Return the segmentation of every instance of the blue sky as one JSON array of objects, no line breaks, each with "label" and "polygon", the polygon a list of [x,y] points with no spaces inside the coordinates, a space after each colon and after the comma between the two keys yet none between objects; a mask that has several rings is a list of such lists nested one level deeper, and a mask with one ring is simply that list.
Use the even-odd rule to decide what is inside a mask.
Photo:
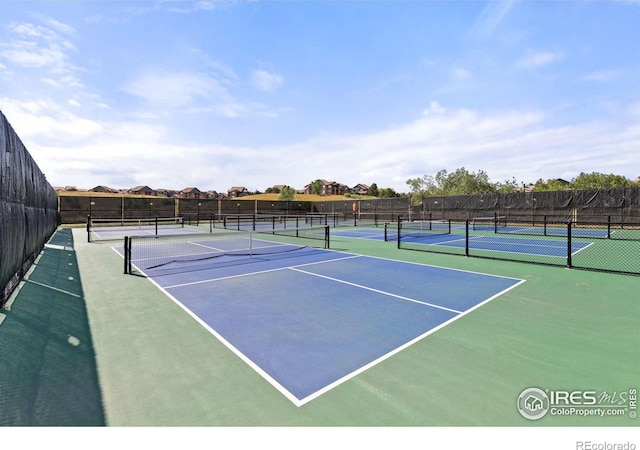
[{"label": "blue sky", "polygon": [[495,183],[510,180],[525,183],[552,178],[571,179],[583,172],[615,173],[636,180],[640,175],[640,0],[567,1],[200,1],[146,1],[0,1],[0,107],[53,186],[91,188],[100,184],[120,189],[143,184],[153,188],[217,190],[222,193],[234,185],[262,191],[273,185],[287,184],[299,190],[318,177],[352,186],[361,182],[408,192],[407,179],[463,167],[472,172],[484,170]]}]

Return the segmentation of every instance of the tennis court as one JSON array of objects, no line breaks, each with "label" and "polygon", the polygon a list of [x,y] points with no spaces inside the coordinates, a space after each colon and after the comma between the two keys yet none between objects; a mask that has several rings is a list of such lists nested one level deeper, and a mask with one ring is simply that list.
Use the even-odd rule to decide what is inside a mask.
[{"label": "tennis court", "polygon": [[[447,221],[418,221],[406,223],[402,236],[403,246],[416,249],[416,246],[432,246],[464,250],[468,243],[469,248],[478,251],[499,252],[517,255],[567,258],[567,245],[565,241],[549,239],[542,237],[543,229],[534,229],[541,238],[529,237],[517,237],[527,231],[520,227],[500,227],[500,233],[495,233],[491,231],[476,232],[467,239],[465,235],[465,226]],[[397,223],[386,223],[383,228],[344,228],[332,231],[333,235],[347,238],[389,241],[397,244],[398,236]],[[574,255],[587,248],[593,243],[584,240],[571,242],[571,254]],[[578,236],[600,238],[606,235],[606,231],[598,230],[584,230]],[[566,228],[550,229],[545,236],[566,236]]]},{"label": "tennis court", "polygon": [[146,276],[235,354],[296,405],[302,405],[522,283],[521,279],[464,271],[329,250],[322,248],[296,247],[263,233],[228,233],[214,237],[205,234],[198,240],[178,236],[180,244],[164,238],[143,239],[130,250],[133,271]]},{"label": "tennis court", "polygon": [[[559,257],[563,258],[567,256],[567,244],[563,241],[556,241],[547,239],[521,238],[506,235],[488,235],[484,236],[478,235],[469,238],[469,248],[476,250],[495,251],[515,254],[550,257]],[[432,236],[421,236],[405,241],[415,244],[429,245],[464,249],[466,244],[466,238],[463,236],[449,235],[436,235]],[[591,242],[572,242],[572,248],[571,253],[574,255],[580,251],[590,246]]]},{"label": "tennis court", "polygon": [[[13,369],[3,376],[4,424],[103,424],[111,426],[506,426],[634,426],[629,402],[624,416],[548,415],[536,422],[521,416],[516,403],[523,390],[532,387],[554,390],[594,390],[605,396],[637,389],[638,331],[637,278],[626,276],[436,253],[404,251],[391,242],[338,236],[331,231],[330,249],[324,249],[323,233],[314,230],[297,237],[257,233],[249,246],[228,240],[229,234],[241,238],[245,232],[215,230],[211,233],[185,224],[184,233],[169,246],[176,261],[167,260],[165,251],[135,252],[139,242],[172,240],[163,234],[133,241],[132,275],[123,275],[122,241],[87,242],[86,229],[60,230],[49,245],[0,321],[5,367]],[[216,235],[211,245],[219,255],[195,252],[191,247],[203,247],[210,234]],[[62,384],[71,390],[85,389],[83,395],[60,395]],[[197,243],[176,256],[175,248],[185,248],[185,240]],[[29,347],[15,349],[16,342],[29,342]],[[578,254],[593,252],[594,244]]]}]

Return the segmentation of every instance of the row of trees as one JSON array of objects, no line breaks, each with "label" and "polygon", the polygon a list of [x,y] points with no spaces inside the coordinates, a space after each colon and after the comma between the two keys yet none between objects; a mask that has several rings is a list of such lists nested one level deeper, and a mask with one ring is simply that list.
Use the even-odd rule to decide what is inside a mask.
[{"label": "row of trees", "polygon": [[[500,193],[512,193],[522,191],[525,186],[514,179],[501,182],[491,182],[488,174],[484,171],[471,172],[462,167],[452,172],[441,170],[434,176],[429,174],[405,181],[409,188],[409,194],[398,193],[392,188],[379,188],[375,182],[371,184],[366,194],[368,196],[382,198],[400,197],[408,195],[417,199],[424,195],[437,196]],[[533,191],[554,191],[570,189],[578,190],[591,189],[604,189],[634,187],[640,186],[640,177],[634,181],[620,175],[610,174],[603,174],[598,172],[586,173],[582,172],[570,181],[558,179],[539,180],[529,188]],[[279,192],[279,200],[293,200],[296,191],[290,187],[286,187]],[[311,192],[320,195],[323,191],[323,183],[319,179],[311,183]]]},{"label": "row of trees", "polygon": [[[502,193],[511,193],[521,191],[525,188],[524,183],[518,183],[515,178],[509,181],[495,183],[491,182],[486,171],[470,172],[463,167],[450,173],[446,170],[439,171],[435,176],[427,175],[407,180],[406,184],[410,187],[410,195],[416,197],[424,195],[456,195]],[[593,173],[581,173],[570,181],[559,179],[538,180],[534,185],[529,187],[534,191],[554,191],[570,189],[576,190],[622,188],[640,186],[640,177],[634,181],[619,175],[591,172]]]}]

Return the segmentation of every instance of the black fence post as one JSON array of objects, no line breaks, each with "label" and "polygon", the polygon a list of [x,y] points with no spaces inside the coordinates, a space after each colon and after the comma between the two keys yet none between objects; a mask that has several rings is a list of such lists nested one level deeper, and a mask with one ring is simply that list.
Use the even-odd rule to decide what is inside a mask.
[{"label": "black fence post", "polygon": [[570,219],[567,224],[567,268],[572,268],[572,222]]},{"label": "black fence post", "polygon": [[129,241],[129,237],[125,235],[124,242],[124,274],[128,274],[130,271],[129,265],[130,259],[130,253],[129,248],[130,250]]},{"label": "black fence post", "polygon": [[466,219],[465,224],[465,256],[469,257],[469,219]]}]

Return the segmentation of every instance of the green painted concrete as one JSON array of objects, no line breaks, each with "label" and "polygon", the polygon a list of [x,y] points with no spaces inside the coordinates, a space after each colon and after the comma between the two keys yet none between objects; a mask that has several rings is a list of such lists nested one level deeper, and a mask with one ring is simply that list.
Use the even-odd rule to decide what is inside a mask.
[{"label": "green painted concrete", "polygon": [[612,393],[639,387],[640,335],[639,277],[399,250],[391,243],[332,237],[333,249],[375,256],[520,278],[526,282],[390,358],[299,408],[294,405],[223,345],[183,309],[146,278],[123,274],[123,260],[111,247],[114,243],[87,243],[83,229],[74,229],[75,245],[93,345],[106,424],[110,426],[421,426],[586,426],[638,426],[638,419],[619,417],[546,416],[536,422],[522,418],[516,407],[517,397],[529,386],[552,390],[592,390]]}]

